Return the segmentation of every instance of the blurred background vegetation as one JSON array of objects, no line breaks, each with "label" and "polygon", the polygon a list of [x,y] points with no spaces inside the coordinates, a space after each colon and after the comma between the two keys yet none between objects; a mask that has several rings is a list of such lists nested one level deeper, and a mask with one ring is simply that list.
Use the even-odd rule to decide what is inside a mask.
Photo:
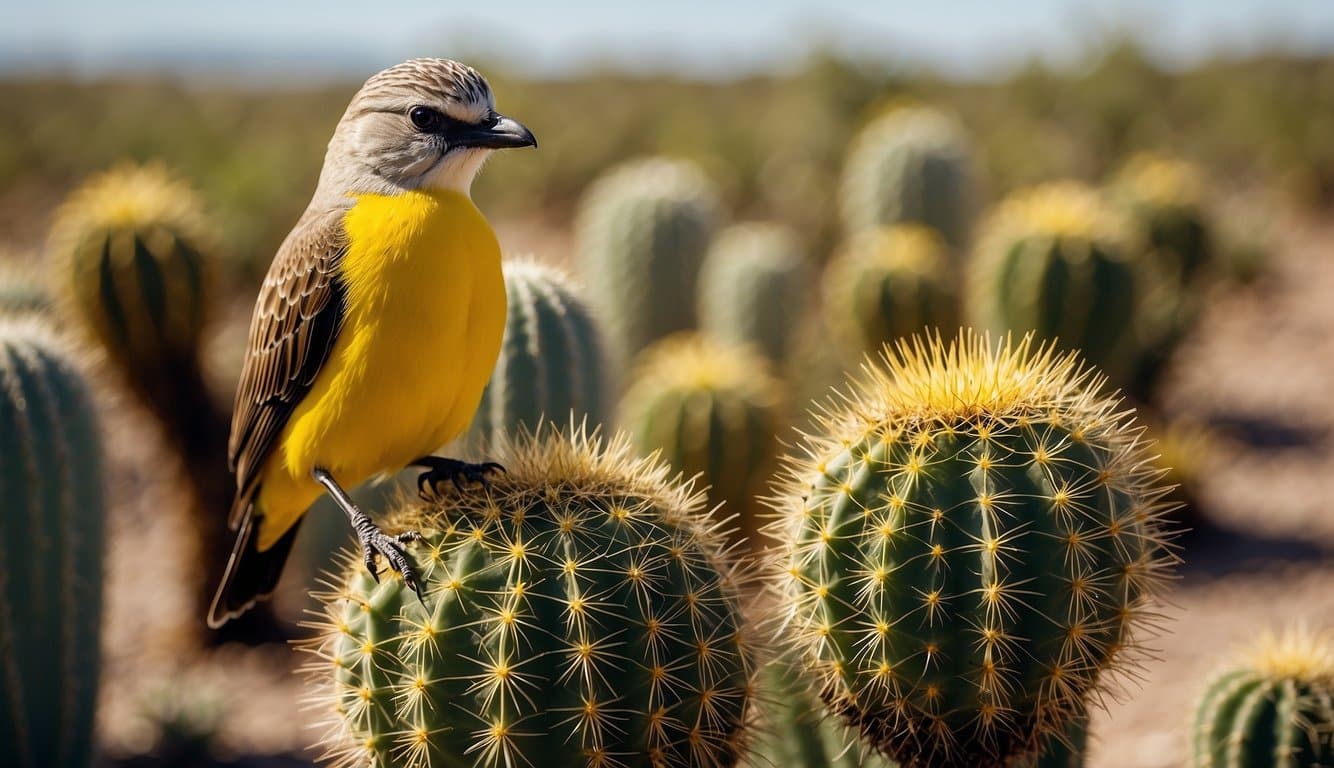
[{"label": "blurred background vegetation", "polygon": [[[1272,53],[1245,59],[1218,59],[1178,71],[1160,66],[1130,37],[1110,40],[1076,67],[1056,68],[1036,60],[995,82],[955,82],[909,67],[817,51],[792,73],[722,81],[604,71],[552,80],[518,76],[482,61],[503,109],[531,126],[542,142],[540,152],[497,160],[478,181],[475,196],[492,217],[532,219],[563,227],[581,190],[601,171],[625,158],[658,153],[694,158],[711,174],[737,218],[778,218],[800,227],[821,253],[834,234],[834,189],[848,141],[867,119],[887,105],[907,99],[925,101],[954,111],[975,140],[990,199],[1043,179],[1067,177],[1098,181],[1127,155],[1144,148],[1174,154],[1203,166],[1230,195],[1262,188],[1305,210],[1330,206],[1334,192],[1334,59]],[[326,143],[356,81],[305,89],[189,83],[161,75],[81,81],[40,77],[0,81],[0,100],[7,114],[0,124],[0,229],[11,244],[37,246],[45,236],[48,214],[60,197],[86,175],[127,158],[163,161],[197,185],[218,222],[227,252],[245,264],[246,281],[256,281],[305,203],[317,177]]]}]

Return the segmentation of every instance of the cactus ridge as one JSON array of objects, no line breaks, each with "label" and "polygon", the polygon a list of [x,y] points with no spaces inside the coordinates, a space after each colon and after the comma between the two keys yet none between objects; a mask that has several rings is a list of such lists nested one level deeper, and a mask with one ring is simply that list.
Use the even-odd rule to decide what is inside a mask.
[{"label": "cactus ridge", "polygon": [[1246,662],[1220,673],[1210,684],[1197,708],[1194,741],[1194,767],[1199,768],[1289,768],[1334,765],[1334,636],[1297,628],[1281,636],[1265,636]]},{"label": "cactus ridge", "polygon": [[785,544],[771,569],[787,604],[786,615],[831,708],[902,766],[999,766],[1036,750],[1081,714],[1088,696],[1115,683],[1107,673],[1137,663],[1141,638],[1156,620],[1147,602],[1158,593],[1174,562],[1161,519],[1167,508],[1148,446],[1116,400],[1098,393],[1103,381],[1075,357],[1025,338],[1016,344],[964,332],[949,346],[937,339],[904,341],[866,372],[854,389],[826,407],[821,428],[805,439],[804,455],[790,459],[773,503],[780,514],[771,532]]},{"label": "cactus ridge", "polygon": [[695,327],[698,274],[721,213],[717,195],[704,173],[691,162],[661,158],[649,158],[625,163],[594,182],[581,202],[575,225],[576,260],[595,306],[603,313],[613,350],[620,362],[628,361],[640,350],[659,338]]},{"label": "cactus ridge", "polygon": [[313,671],[328,692],[337,719],[336,754],[344,765],[411,766],[732,766],[745,751],[754,666],[748,627],[740,600],[742,574],[722,556],[720,535],[701,515],[703,496],[669,478],[666,466],[634,458],[623,436],[604,443],[578,430],[566,438],[549,428],[543,438],[521,437],[498,446],[498,457],[508,469],[483,492],[441,488],[441,496],[424,504],[411,502],[395,522],[421,530],[426,540],[413,549],[426,585],[423,604],[395,577],[377,585],[351,552],[329,596]]},{"label": "cactus ridge", "polygon": [[824,284],[824,306],[827,324],[837,336],[848,356],[858,359],[900,339],[924,331],[952,333],[958,328],[958,301],[952,264],[947,247],[935,231],[918,225],[897,225],[863,230],[851,238],[827,269]]},{"label": "cactus ridge", "polygon": [[868,124],[854,141],[844,169],[839,198],[845,232],[851,235],[865,228],[911,222],[935,229],[954,250],[967,246],[974,202],[970,149],[961,129],[948,115],[927,107],[898,107]]},{"label": "cactus ridge", "polygon": [[795,233],[783,225],[763,223],[747,223],[732,226],[720,233],[706,257],[699,281],[699,310],[700,328],[716,339],[735,346],[752,345],[776,365],[782,365],[788,358],[793,342],[793,329],[802,320],[805,308],[809,303],[811,269]]},{"label": "cactus ridge", "polygon": [[0,743],[6,744],[6,758],[20,768],[43,766],[86,766],[92,764],[94,716],[100,668],[101,593],[105,512],[100,437],[92,394],[74,364],[72,355],[35,317],[0,321],[0,495],[6,510],[0,517]]},{"label": "cactus ridge", "polygon": [[782,412],[782,386],[768,371],[767,361],[748,347],[732,348],[696,334],[683,334],[660,341],[642,355],[621,406],[621,421],[643,454],[657,452],[671,467],[708,485],[709,503],[721,506],[721,515],[736,515],[739,535],[756,545],[762,508],[755,499],[774,464],[778,450],[777,436]]},{"label": "cactus ridge", "polygon": [[594,427],[605,422],[608,416],[608,385],[601,335],[590,309],[569,277],[560,270],[528,258],[509,259],[504,265],[508,307],[505,335],[497,362],[470,430],[469,443],[485,446],[499,441],[503,433],[514,434],[523,429],[538,430],[546,418],[559,424],[587,422]]}]

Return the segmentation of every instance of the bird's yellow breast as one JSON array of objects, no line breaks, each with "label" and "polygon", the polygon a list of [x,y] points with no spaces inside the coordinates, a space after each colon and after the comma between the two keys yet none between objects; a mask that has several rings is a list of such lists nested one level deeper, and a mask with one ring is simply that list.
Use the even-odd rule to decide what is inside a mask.
[{"label": "bird's yellow breast", "polygon": [[258,546],[266,550],[322,492],[309,476],[316,466],[326,469],[347,488],[375,474],[399,469],[413,459],[435,450],[468,428],[498,354],[505,323],[506,301],[497,238],[468,196],[450,191],[361,196],[344,218],[349,245],[338,272],[345,286],[345,315],[335,346],[309,392],[292,415],[265,470],[258,503],[263,515]]}]

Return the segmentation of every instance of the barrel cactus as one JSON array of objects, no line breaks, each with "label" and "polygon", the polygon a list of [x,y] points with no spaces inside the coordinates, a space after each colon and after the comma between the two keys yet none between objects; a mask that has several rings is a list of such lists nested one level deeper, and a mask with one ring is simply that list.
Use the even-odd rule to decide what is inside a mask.
[{"label": "barrel cactus", "polygon": [[226,519],[234,487],[226,456],[231,405],[214,401],[202,371],[201,342],[209,312],[213,241],[200,202],[190,187],[158,166],[123,166],[94,177],[76,190],[57,212],[49,241],[58,298],[72,327],[95,342],[123,383],[156,418],[182,462],[195,494],[189,512],[198,548],[187,556],[204,566],[191,569],[198,576],[197,597],[200,616],[206,610],[230,549],[230,535],[217,521]]},{"label": "barrel cactus", "polygon": [[1137,230],[1138,247],[1144,250],[1139,259],[1142,286],[1139,329],[1144,341],[1142,353],[1137,357],[1134,378],[1129,384],[1132,391],[1143,400],[1151,397],[1168,359],[1195,324],[1203,306],[1205,281],[1221,270],[1205,205],[1205,185],[1198,171],[1187,163],[1144,153],[1131,159],[1115,178],[1110,188],[1113,199],[1122,207]]},{"label": "barrel cactus", "polygon": [[784,614],[828,705],[872,744],[905,767],[998,767],[1030,755],[1069,726],[1139,651],[1138,639],[1155,614],[1147,607],[1174,561],[1165,547],[1164,493],[1139,430],[1113,398],[1100,394],[1102,379],[1069,355],[1024,339],[1016,344],[962,332],[954,342],[907,340],[867,369],[852,391],[829,405],[822,428],[806,439],[801,456],[790,459],[776,492],[774,534],[782,543],[771,569],[786,605]]},{"label": "barrel cactus", "polygon": [[5,764],[25,768],[45,766],[91,766],[94,756],[94,717],[99,681],[103,567],[106,520],[101,445],[93,398],[69,351],[33,318],[0,320],[0,500],[0,678],[6,695],[0,696],[0,743],[5,744]]},{"label": "barrel cactus", "polygon": [[828,266],[824,279],[824,302],[825,322],[835,335],[847,358],[858,360],[866,353],[879,350],[884,344],[930,329],[952,334],[959,327],[957,281],[947,247],[935,231],[918,224],[866,229],[853,236]]},{"label": "barrel cactus", "polygon": [[545,419],[559,424],[588,422],[593,427],[604,423],[608,416],[608,379],[600,332],[580,291],[562,271],[527,258],[507,261],[504,266],[508,311],[502,348],[470,430],[469,443],[485,446],[499,441],[502,434],[537,429]]},{"label": "barrel cactus", "polygon": [[782,417],[782,395],[780,383],[768,373],[765,360],[747,348],[732,348],[697,335],[682,335],[661,341],[643,353],[621,405],[620,420],[643,455],[657,451],[670,466],[688,476],[698,475],[707,488],[711,505],[722,505],[721,515],[737,515],[740,536],[757,545],[762,509],[756,499],[771,471],[779,448],[777,435]]},{"label": "barrel cactus", "polygon": [[969,145],[963,131],[951,117],[928,107],[911,106],[894,109],[868,124],[853,142],[844,169],[839,198],[844,228],[848,235],[869,227],[905,223],[920,224],[937,230],[952,249],[961,250],[967,245],[976,196]]},{"label": "barrel cactus", "polygon": [[699,287],[699,317],[701,329],[712,337],[734,346],[749,345],[761,352],[776,366],[783,366],[792,352],[794,329],[802,320],[809,299],[812,270],[796,233],[782,225],[767,223],[746,223],[732,226],[720,233],[710,250],[701,272]]},{"label": "barrel cactus", "polygon": [[1282,636],[1264,638],[1248,658],[1212,679],[1196,711],[1193,765],[1197,768],[1299,768],[1334,765],[1334,637],[1299,629]]},{"label": "barrel cactus", "polygon": [[575,227],[575,255],[579,273],[585,281],[594,304],[604,315],[614,353],[622,363],[652,342],[671,333],[695,328],[698,274],[720,216],[720,205],[712,184],[696,166],[685,161],[651,158],[623,164],[595,182],[581,201]]},{"label": "barrel cactus", "polygon": [[495,454],[508,470],[483,490],[460,491],[445,483],[428,502],[408,502],[396,522],[424,534],[410,550],[425,580],[420,601],[397,577],[374,581],[355,554],[349,552],[336,594],[324,596],[326,619],[312,671],[336,718],[335,748],[347,765],[373,764],[382,768],[442,766],[730,766],[738,763],[747,745],[755,663],[741,595],[743,572],[724,558],[721,541],[702,514],[703,496],[670,479],[666,466],[633,457],[628,441],[619,437],[606,444],[577,431],[567,438],[548,427],[538,439],[525,436],[498,446]]},{"label": "barrel cactus", "polygon": [[0,316],[35,315],[45,314],[49,311],[51,303],[50,295],[41,281],[31,269],[5,261],[0,261]]},{"label": "barrel cactus", "polygon": [[1143,339],[1136,327],[1141,287],[1127,223],[1095,190],[1074,182],[1053,182],[1016,194],[1002,203],[987,221],[968,273],[970,323],[999,332],[1035,332],[1041,340],[1058,340],[1063,349],[1076,350],[1120,385],[1127,382]]}]

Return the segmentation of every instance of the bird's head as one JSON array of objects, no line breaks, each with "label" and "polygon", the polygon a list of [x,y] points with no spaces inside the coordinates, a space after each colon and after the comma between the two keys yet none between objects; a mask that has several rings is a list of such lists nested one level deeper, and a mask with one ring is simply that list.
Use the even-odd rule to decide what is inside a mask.
[{"label": "bird's head", "polygon": [[352,99],[331,140],[320,182],[322,190],[344,194],[362,192],[389,193],[414,189],[453,189],[467,194],[478,170],[494,149],[536,146],[536,139],[524,125],[495,112],[493,94],[486,80],[474,68],[448,59],[423,58],[410,60],[373,75]]}]

